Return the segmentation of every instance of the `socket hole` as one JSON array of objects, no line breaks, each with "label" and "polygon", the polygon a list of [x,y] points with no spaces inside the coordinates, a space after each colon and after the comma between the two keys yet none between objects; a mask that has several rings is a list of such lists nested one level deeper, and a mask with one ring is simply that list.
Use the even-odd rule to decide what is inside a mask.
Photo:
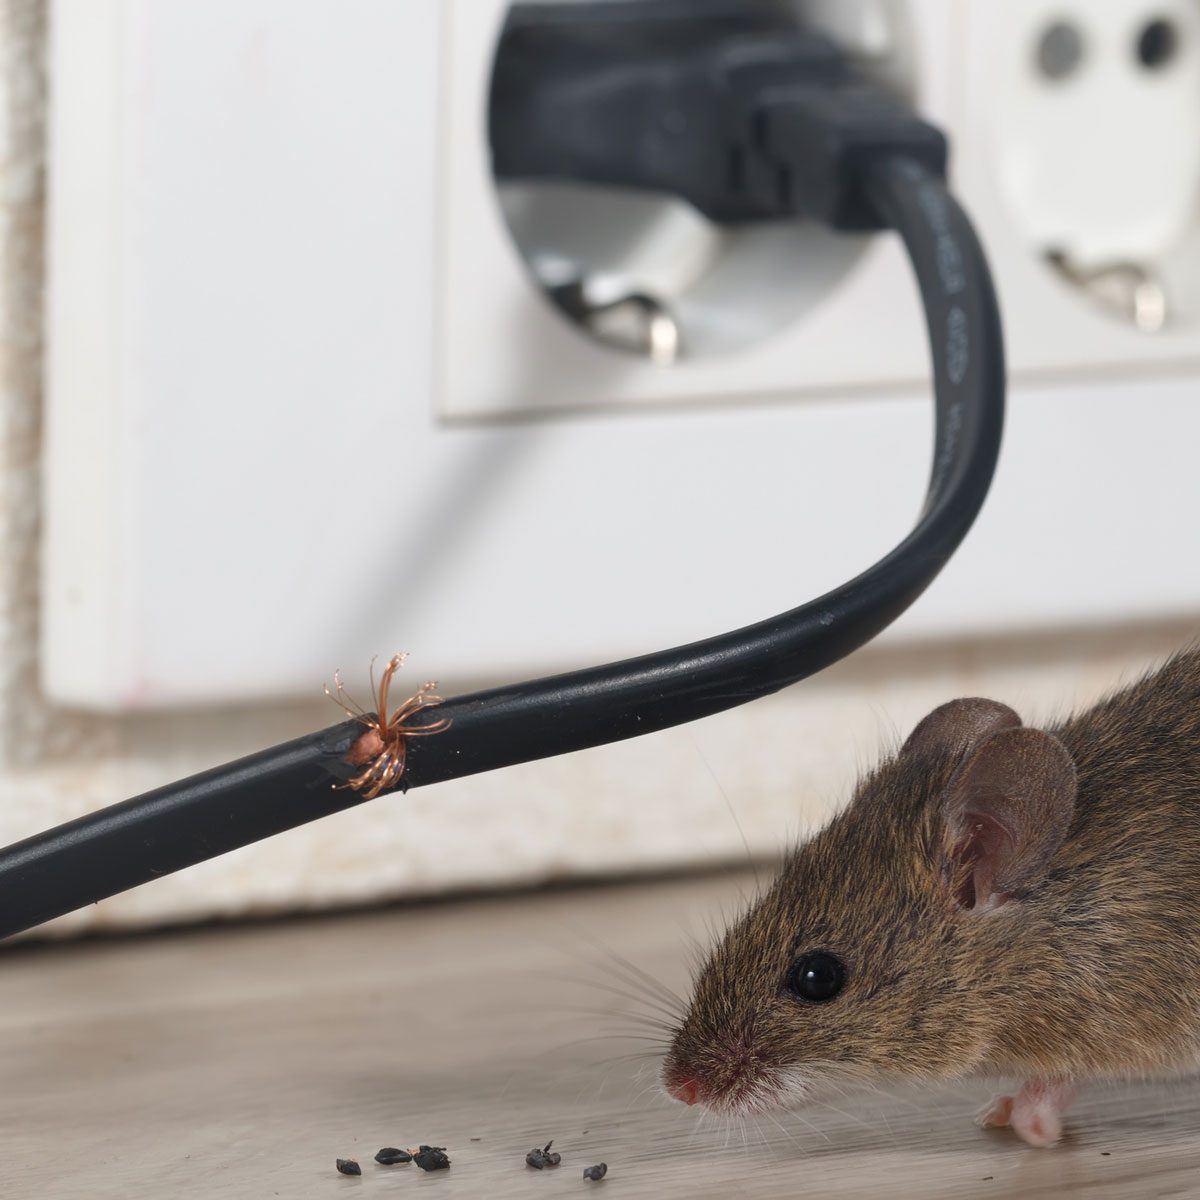
[{"label": "socket hole", "polygon": [[[1081,0],[1051,0],[1060,7],[1027,6],[1046,15],[1023,31],[1007,20],[1008,6],[996,5],[995,23],[984,27],[995,42],[995,70],[977,84],[989,98],[991,176],[1004,198],[1016,228],[1064,298],[1071,294],[1096,317],[1164,341],[1200,330],[1200,138],[1190,136],[1200,81],[1200,0],[1123,0],[1087,5]],[[1048,78],[1072,62],[1071,38],[1049,33],[1055,23],[1072,25],[1082,36],[1082,62],[1064,83]]]},{"label": "socket hole", "polygon": [[1173,22],[1164,18],[1158,18],[1146,23],[1138,37],[1136,51],[1139,62],[1148,70],[1159,70],[1165,68],[1175,56],[1179,41],[1178,32]]},{"label": "socket hole", "polygon": [[[496,180],[496,195],[517,252],[551,309],[599,345],[665,366],[742,352],[792,328],[802,317],[826,303],[832,291],[857,268],[868,242],[864,237],[833,232],[807,222],[719,225],[670,197],[612,187],[588,187],[567,182]],[[782,24],[825,33],[853,51],[862,70],[911,98],[917,76],[915,41],[904,5],[881,0],[705,0],[693,7],[726,14],[733,24],[768,14]],[[588,3],[554,0],[549,4],[520,0],[510,7],[530,15],[542,7],[560,27],[594,28],[603,37],[606,20],[627,21],[641,4],[658,21],[678,20],[685,30],[693,6],[681,0],[610,0]],[[749,172],[767,170],[734,152],[723,163],[730,188],[737,191],[756,181]],[[794,182],[782,172],[760,181],[785,195]],[[514,44],[525,55],[543,52],[532,34]],[[760,124],[754,136],[766,136]]]},{"label": "socket hole", "polygon": [[1037,65],[1044,77],[1057,82],[1065,79],[1074,73],[1082,64],[1084,56],[1084,37],[1078,26],[1068,21],[1056,21],[1047,27],[1039,40],[1037,50]]}]

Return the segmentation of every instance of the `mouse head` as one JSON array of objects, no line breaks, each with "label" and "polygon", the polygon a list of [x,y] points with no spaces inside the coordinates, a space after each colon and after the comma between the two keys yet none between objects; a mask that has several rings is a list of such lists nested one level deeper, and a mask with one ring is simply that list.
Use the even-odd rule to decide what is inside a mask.
[{"label": "mouse head", "polygon": [[[946,704],[922,720],[897,755],[860,782],[851,804],[818,835],[789,858],[775,883],[725,935],[697,977],[692,1001],[663,1066],[663,1085],[676,1098],[734,1114],[817,1097],[827,1085],[891,1077],[948,1078],[968,1070],[985,1058],[1011,979],[1000,964],[1014,953],[1029,906],[1070,826],[1075,800],[1075,764],[1053,735],[1024,727],[1013,710],[989,700],[967,699]],[[1025,974],[1040,967],[1016,960]]]}]

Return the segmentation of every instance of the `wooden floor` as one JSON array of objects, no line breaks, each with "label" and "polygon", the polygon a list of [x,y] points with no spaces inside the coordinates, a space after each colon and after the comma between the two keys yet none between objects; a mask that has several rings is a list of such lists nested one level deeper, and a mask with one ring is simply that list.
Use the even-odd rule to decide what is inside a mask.
[{"label": "wooden floor", "polygon": [[[649,1044],[608,1040],[638,1006],[613,993],[631,990],[601,946],[610,945],[675,987],[686,979],[686,936],[736,902],[740,881],[729,876],[404,908],[369,914],[50,947],[14,948],[0,955],[0,1198],[336,1198],[385,1196],[546,1198],[599,1193],[608,1197],[873,1197],[1200,1196],[1200,1089],[1189,1083],[1089,1092],[1077,1110],[1067,1144],[1040,1152],[974,1128],[970,1116],[987,1095],[984,1086],[869,1097],[733,1130],[704,1122],[657,1091],[653,1061],[626,1058]],[[422,1142],[448,1146],[454,1166],[439,1174],[373,1164],[376,1149]],[[563,1166],[539,1174],[523,1165],[525,1151],[554,1137]],[[610,1176],[600,1185],[582,1181],[583,1166],[606,1160]],[[338,1156],[360,1160],[361,1179],[335,1174]]]}]

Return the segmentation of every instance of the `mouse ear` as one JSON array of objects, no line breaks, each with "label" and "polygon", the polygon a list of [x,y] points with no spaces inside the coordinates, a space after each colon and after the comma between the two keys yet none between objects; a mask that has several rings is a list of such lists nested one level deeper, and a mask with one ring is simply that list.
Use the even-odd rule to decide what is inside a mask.
[{"label": "mouse ear", "polygon": [[997,907],[1039,881],[1065,837],[1074,811],[1076,795],[1076,767],[1067,749],[1054,735],[1034,729],[1006,728],[980,744],[953,776],[944,794],[942,810],[944,827],[943,872],[962,908],[984,910]]},{"label": "mouse ear", "polygon": [[954,700],[940,706],[920,721],[903,745],[901,754],[921,754],[938,752],[964,753],[1001,730],[1021,726],[1022,722],[1017,713],[1004,704],[984,698],[967,698]]}]

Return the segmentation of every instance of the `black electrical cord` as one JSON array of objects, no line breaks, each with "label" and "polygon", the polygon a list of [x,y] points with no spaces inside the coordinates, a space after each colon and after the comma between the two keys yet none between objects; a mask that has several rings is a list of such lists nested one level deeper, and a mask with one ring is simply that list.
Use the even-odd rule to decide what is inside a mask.
[{"label": "black electrical cord", "polygon": [[1002,434],[1005,376],[1000,317],[986,262],[969,222],[940,179],[902,157],[873,164],[864,181],[870,201],[905,240],[924,300],[934,359],[936,426],[932,474],[921,519],[910,535],[882,560],[850,582],[799,608],[731,633],[623,662],[449,700],[436,713],[454,722],[446,732],[411,743],[405,779],[410,788],[628,738],[707,716],[772,693],[819,671],[875,637],[915,601],[949,559],[977,516],[990,485]]},{"label": "black electrical cord", "polygon": [[[856,124],[849,140],[840,126],[848,107],[836,105],[832,139],[824,106],[805,92],[773,97],[757,111],[758,149],[778,166],[779,137],[794,138],[818,161],[816,172],[837,174],[838,211],[819,214],[834,224],[849,209],[899,233],[908,249],[926,311],[933,354],[936,425],[932,471],[926,501],[915,529],[890,554],[853,580],[806,605],[732,633],[618,663],[449,699],[428,715],[453,721],[444,733],[411,740],[401,787],[407,789],[617,741],[704,717],[775,692],[837,661],[881,632],[921,594],[949,559],[978,515],[993,476],[1002,434],[1005,378],[1000,317],[985,257],[969,221],[928,161],[888,149],[864,155]],[[128,888],[359,803],[364,795],[342,785],[358,771],[345,760],[363,727],[345,723],[104,809],[0,851],[0,937],[16,932]],[[806,148],[815,118],[820,148]]]}]

